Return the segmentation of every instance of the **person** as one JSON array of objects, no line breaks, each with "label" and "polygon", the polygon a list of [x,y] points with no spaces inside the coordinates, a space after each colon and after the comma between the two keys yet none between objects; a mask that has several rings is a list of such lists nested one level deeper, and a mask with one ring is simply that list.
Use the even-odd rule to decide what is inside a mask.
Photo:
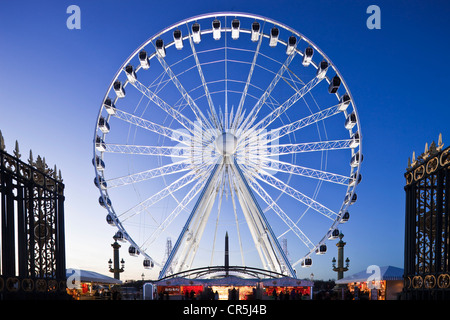
[{"label": "person", "polygon": [[277,300],[277,293],[275,287],[272,292],[272,297],[273,295],[274,300]]},{"label": "person", "polygon": [[214,294],[214,298],[215,300],[219,300],[219,295],[217,289]]}]

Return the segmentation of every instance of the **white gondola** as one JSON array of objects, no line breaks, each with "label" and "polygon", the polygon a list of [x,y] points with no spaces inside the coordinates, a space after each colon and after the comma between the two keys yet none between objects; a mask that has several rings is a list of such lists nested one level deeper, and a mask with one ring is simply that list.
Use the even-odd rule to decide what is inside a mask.
[{"label": "white gondola", "polygon": [[234,19],[231,24],[231,38],[235,40],[239,38],[240,25],[240,21],[238,19]]},{"label": "white gondola", "polygon": [[113,237],[116,241],[125,242],[126,240],[122,232],[121,231],[117,231],[115,235]]},{"label": "white gondola", "polygon": [[279,29],[277,27],[273,27],[270,32],[270,36],[269,45],[271,47],[275,47],[277,45],[278,41],[279,33]]},{"label": "white gondola", "polygon": [[113,88],[117,96],[117,97],[121,98],[125,97],[125,91],[121,82],[117,80],[116,80],[113,85]]},{"label": "white gondola", "polygon": [[333,240],[338,238],[339,234],[340,233],[338,229],[337,228],[335,229],[330,233],[329,232],[328,238],[329,240]]},{"label": "white gondola", "polygon": [[340,221],[342,222],[340,223],[343,223],[348,222],[349,218],[349,213],[347,210],[342,217]]},{"label": "white gondola", "polygon": [[358,152],[352,156],[350,163],[351,167],[357,167],[363,160],[363,155]]},{"label": "white gondola", "polygon": [[321,255],[325,254],[327,251],[327,246],[324,244],[323,244],[319,246],[320,247],[316,249],[316,254]]},{"label": "white gondola", "polygon": [[286,54],[291,55],[295,52],[296,45],[297,41],[297,38],[293,35],[289,37],[286,50]]},{"label": "white gondola", "polygon": [[330,82],[330,84],[328,90],[329,93],[332,94],[336,93],[339,88],[340,84],[341,84],[341,80],[339,76],[337,75],[335,75]]},{"label": "white gondola", "polygon": [[345,127],[347,130],[351,130],[356,124],[357,123],[356,116],[355,112],[351,112],[347,117],[345,123]]},{"label": "white gondola", "polygon": [[213,39],[215,40],[219,40],[221,37],[221,24],[219,20],[217,19],[216,19],[212,22],[213,34]]},{"label": "white gondola", "polygon": [[111,200],[107,197],[105,195],[105,198],[101,196],[100,198],[99,196],[99,203],[103,208],[107,208],[111,206]]},{"label": "white gondola", "polygon": [[301,266],[304,267],[311,267],[312,265],[312,259],[310,258],[306,258],[302,261]]},{"label": "white gondola", "polygon": [[318,79],[322,79],[325,78],[328,68],[328,62],[325,60],[324,60],[320,62],[318,66],[316,75]]},{"label": "white gondola", "polygon": [[357,132],[352,135],[350,144],[350,148],[355,148],[359,146],[360,142],[360,137],[359,132]]},{"label": "white gondola", "polygon": [[107,112],[107,113],[111,115],[115,115],[116,113],[116,109],[114,104],[110,98],[108,97],[104,100],[103,106]]},{"label": "white gondola", "polygon": [[99,176],[94,178],[94,183],[97,188],[100,188],[104,190],[107,189],[107,184],[103,177]]},{"label": "white gondola", "polygon": [[357,199],[357,195],[355,192],[352,197],[350,194],[347,194],[345,198],[344,203],[347,204],[349,203],[351,205],[355,203]]},{"label": "white gondola", "polygon": [[252,23],[251,36],[251,41],[255,42],[259,40],[260,32],[260,26],[259,22],[256,21]]},{"label": "white gondola", "polygon": [[130,83],[135,83],[137,81],[137,77],[134,69],[132,65],[128,64],[125,68],[125,72],[128,80]]},{"label": "white gondola", "polygon": [[146,70],[150,68],[150,64],[147,53],[145,50],[141,50],[139,53],[139,59],[141,67]]},{"label": "white gondola", "polygon": [[346,93],[342,95],[339,102],[339,111],[345,111],[349,105],[351,101],[350,96],[349,97],[348,93]]},{"label": "white gondola", "polygon": [[183,47],[183,43],[182,34],[180,30],[178,29],[173,32],[173,36],[175,44],[176,49],[181,50]]},{"label": "white gondola", "polygon": [[304,67],[305,66],[306,67],[310,65],[314,52],[313,48],[311,47],[307,47],[304,52],[302,63]]},{"label": "white gondola", "polygon": [[166,55],[166,50],[164,45],[164,41],[161,39],[157,39],[155,43],[156,47],[156,51],[157,55],[161,58],[164,58]]},{"label": "white gondola", "polygon": [[106,145],[102,138],[98,136],[96,138],[95,146],[97,150],[98,151],[102,152],[106,150]]},{"label": "white gondola", "polygon": [[153,261],[149,260],[151,259],[146,259],[143,261],[143,265],[145,269],[150,269],[154,267],[154,265]]},{"label": "white gondola", "polygon": [[361,174],[357,174],[357,172],[355,172],[350,176],[349,181],[349,186],[353,186],[359,184],[361,182],[362,178]]},{"label": "white gondola", "polygon": [[130,246],[128,250],[129,254],[132,256],[137,256],[141,253],[139,251],[135,246],[131,245]]},{"label": "white gondola", "polygon": [[111,214],[107,214],[106,219],[107,223],[112,226],[116,225],[115,224],[115,219]]},{"label": "white gondola", "polygon": [[101,157],[95,156],[96,157],[92,159],[93,166],[94,165],[98,171],[103,171],[105,169],[105,165],[104,161],[100,158]]},{"label": "white gondola", "polygon": [[200,43],[201,41],[200,24],[198,23],[194,23],[192,26],[192,34],[193,42],[196,44]]},{"label": "white gondola", "polygon": [[106,119],[104,117],[100,117],[98,123],[98,128],[104,133],[109,133],[110,129],[110,126]]}]

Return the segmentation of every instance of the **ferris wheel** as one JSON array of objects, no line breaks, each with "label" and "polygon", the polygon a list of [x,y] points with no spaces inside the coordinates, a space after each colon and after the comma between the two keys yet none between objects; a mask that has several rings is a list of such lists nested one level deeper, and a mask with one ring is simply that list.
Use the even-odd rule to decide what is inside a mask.
[{"label": "ferris wheel", "polygon": [[[115,238],[129,243],[129,254],[143,258],[143,266],[160,268],[159,278],[199,266],[223,264],[223,246],[219,243],[225,233],[230,234],[234,265],[257,265],[264,269],[295,277],[295,266],[311,267],[313,255],[326,253],[328,240],[338,238],[339,225],[349,220],[349,208],[356,200],[355,188],[361,180],[362,138],[357,110],[349,89],[335,65],[313,42],[295,30],[277,21],[253,14],[225,12],[200,15],[184,20],[162,30],[140,45],[122,64],[113,78],[105,95],[96,122],[93,151],[94,155],[95,183],[100,192],[99,203],[107,210],[106,221],[117,229]],[[167,238],[176,240],[170,250],[166,250]],[[280,243],[289,244],[289,251]]]}]

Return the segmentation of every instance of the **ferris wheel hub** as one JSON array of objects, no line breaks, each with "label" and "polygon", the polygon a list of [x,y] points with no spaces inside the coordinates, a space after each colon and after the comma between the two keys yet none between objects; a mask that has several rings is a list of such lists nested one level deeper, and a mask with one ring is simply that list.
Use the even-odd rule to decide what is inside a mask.
[{"label": "ferris wheel hub", "polygon": [[233,134],[226,132],[218,136],[216,140],[216,147],[219,153],[224,156],[229,156],[234,154],[236,150],[237,144],[237,139]]}]

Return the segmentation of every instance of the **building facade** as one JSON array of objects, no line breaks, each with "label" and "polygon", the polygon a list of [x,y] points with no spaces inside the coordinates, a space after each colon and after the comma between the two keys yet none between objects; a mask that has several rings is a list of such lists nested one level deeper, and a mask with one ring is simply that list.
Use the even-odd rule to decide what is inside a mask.
[{"label": "building facade", "polygon": [[404,269],[404,287],[402,295],[402,299],[433,300],[450,299],[450,268],[449,264],[450,216],[449,202],[450,188],[450,146],[444,149],[441,135],[437,145],[433,142],[430,146],[426,145],[424,153],[416,158],[413,152],[412,161],[408,161],[408,167],[405,174],[406,184],[404,188],[406,193],[405,218],[405,246]]}]

